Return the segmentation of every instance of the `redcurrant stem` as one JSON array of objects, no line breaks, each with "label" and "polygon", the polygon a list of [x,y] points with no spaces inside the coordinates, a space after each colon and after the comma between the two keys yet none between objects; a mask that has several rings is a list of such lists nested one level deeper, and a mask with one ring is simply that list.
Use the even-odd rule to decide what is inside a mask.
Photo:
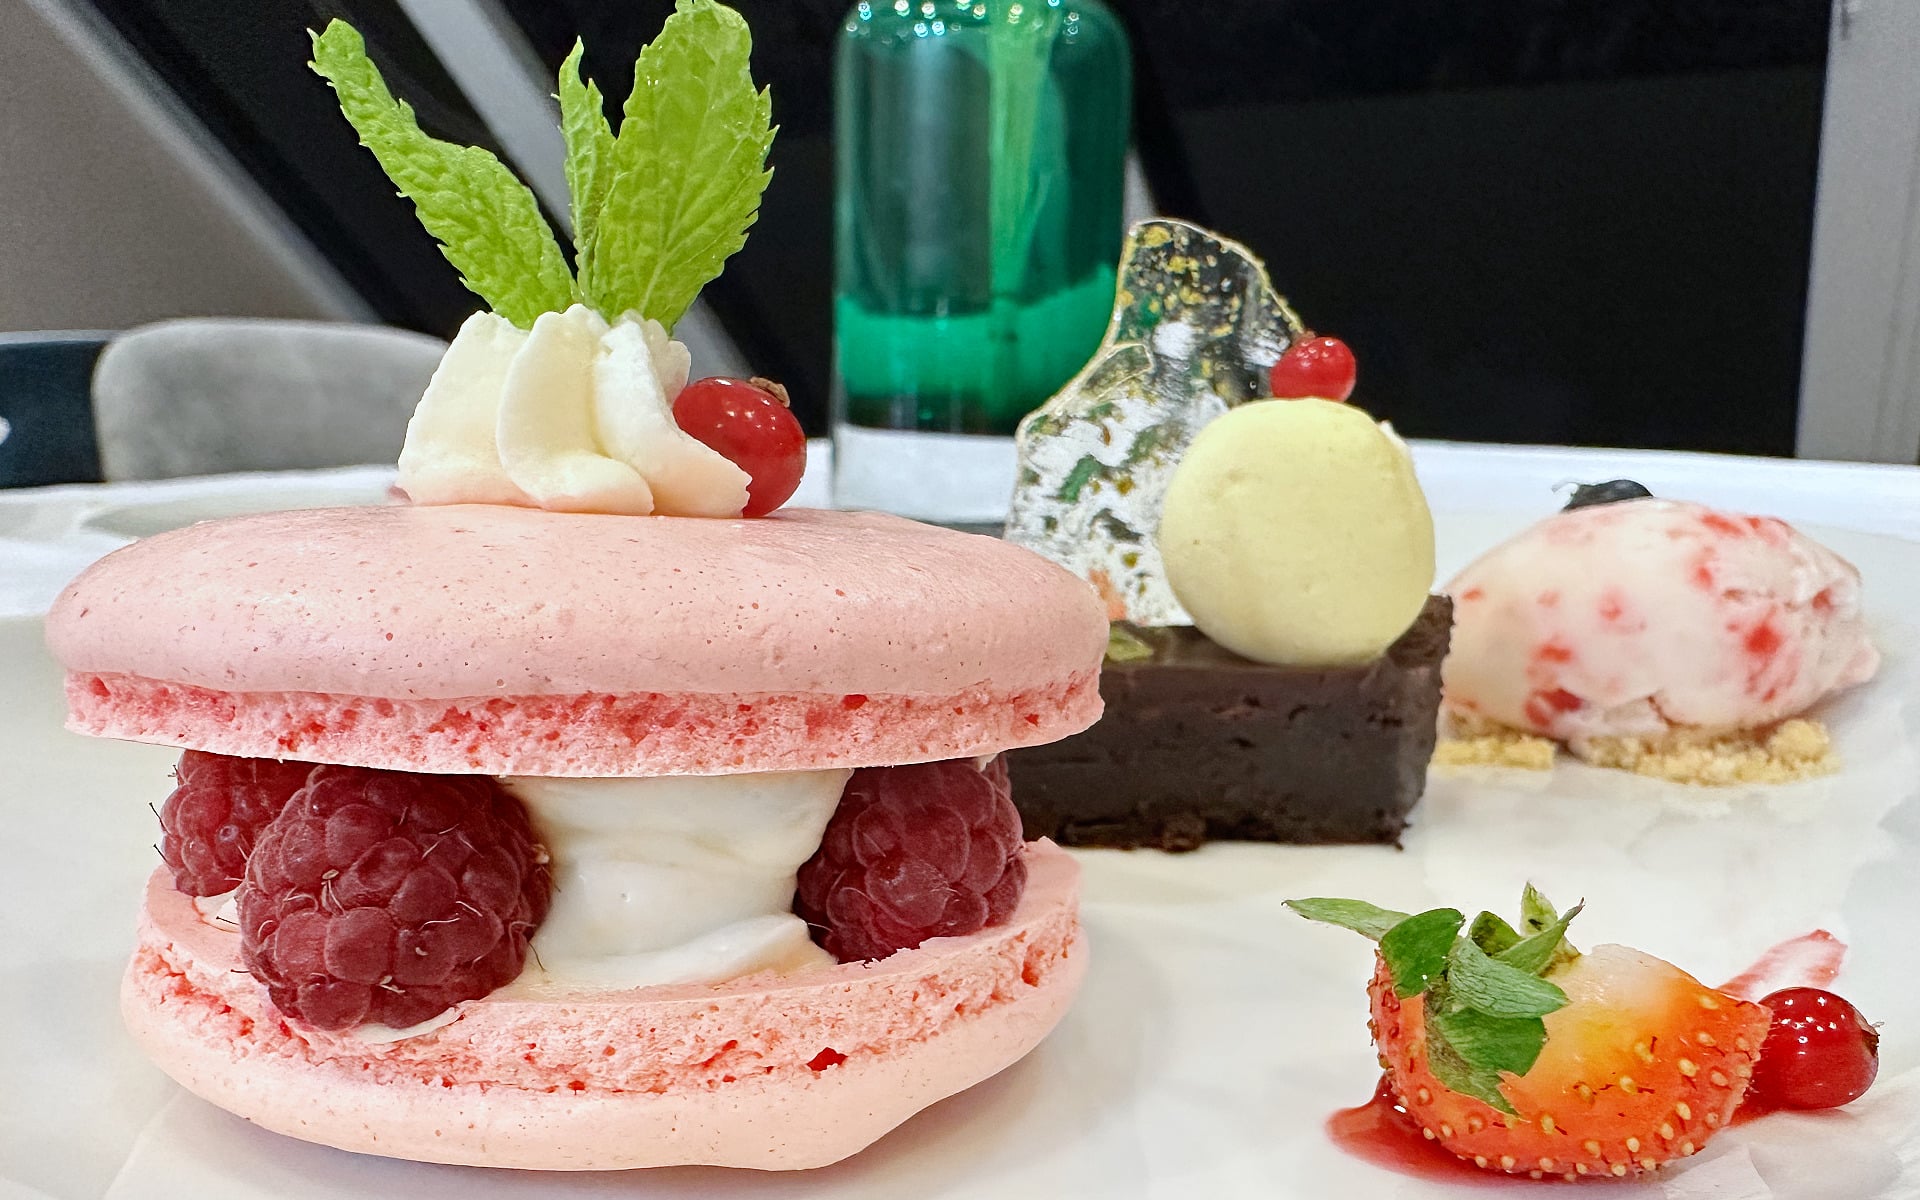
[{"label": "redcurrant stem", "polygon": [[764,377],[755,376],[748,381],[753,385],[773,395],[783,407],[791,408],[789,393],[784,385]]}]

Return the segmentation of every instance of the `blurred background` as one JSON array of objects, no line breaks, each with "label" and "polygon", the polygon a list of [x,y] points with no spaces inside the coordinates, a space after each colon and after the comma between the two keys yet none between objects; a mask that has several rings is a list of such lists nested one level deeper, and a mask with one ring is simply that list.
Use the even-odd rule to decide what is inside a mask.
[{"label": "blurred background", "polygon": [[[1915,461],[1920,448],[1920,9],[1912,0],[1111,0],[1133,46],[1133,148],[1126,211],[1189,217],[1248,243],[1312,327],[1347,339],[1362,362],[1360,401],[1413,436]],[[114,331],[173,316],[230,315],[378,322],[447,338],[475,305],[304,64],[308,30],[343,15],[361,28],[393,87],[437,136],[491,147],[528,178],[552,214],[566,208],[551,79],[577,34],[586,40],[588,69],[616,105],[630,85],[634,56],[673,6],[666,0],[9,0],[0,10],[0,330]],[[755,27],[756,74],[774,90],[776,173],[750,243],[682,328],[702,373],[756,373],[784,380],[809,431],[825,432],[833,372],[833,58],[849,8],[839,0],[733,0]]]}]

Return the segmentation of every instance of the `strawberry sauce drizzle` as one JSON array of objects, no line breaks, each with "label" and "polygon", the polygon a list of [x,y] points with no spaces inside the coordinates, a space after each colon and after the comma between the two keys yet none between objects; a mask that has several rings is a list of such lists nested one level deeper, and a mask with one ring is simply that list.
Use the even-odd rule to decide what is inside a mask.
[{"label": "strawberry sauce drizzle", "polygon": [[1730,1128],[1744,1125],[1750,1122],[1769,1115],[1782,1109],[1764,1100],[1748,1095],[1735,1110],[1726,1122],[1726,1127]]},{"label": "strawberry sauce drizzle", "polygon": [[1424,1137],[1420,1127],[1399,1103],[1387,1078],[1382,1077],[1371,1100],[1361,1106],[1336,1110],[1324,1125],[1329,1138],[1341,1151],[1371,1164],[1409,1177],[1450,1182],[1467,1182],[1495,1186],[1528,1181],[1486,1170],[1458,1158]]},{"label": "strawberry sauce drizzle", "polygon": [[1780,989],[1794,986],[1825,987],[1833,982],[1840,970],[1848,947],[1827,930],[1817,929],[1809,933],[1782,942],[1770,949],[1748,968],[1721,986],[1721,990],[1742,999],[1755,1000]]}]

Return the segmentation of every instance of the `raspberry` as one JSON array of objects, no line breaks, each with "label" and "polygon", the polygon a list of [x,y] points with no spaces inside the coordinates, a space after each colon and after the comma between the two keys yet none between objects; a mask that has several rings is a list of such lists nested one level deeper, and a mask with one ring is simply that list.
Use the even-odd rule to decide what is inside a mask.
[{"label": "raspberry", "polygon": [[547,914],[550,882],[546,851],[534,841],[524,807],[490,778],[424,775],[322,765],[260,836],[238,897],[243,961],[281,1011],[319,1029],[342,1029],[369,1022],[402,1029],[432,1017],[459,1002],[485,996],[520,974],[532,933]]},{"label": "raspberry", "polygon": [[1011,789],[1010,768],[1005,754],[996,754],[989,759],[978,768],[984,773],[996,790],[1011,804]]},{"label": "raspberry", "polygon": [[816,940],[841,962],[880,959],[934,937],[965,935],[1005,920],[1017,905],[1026,881],[1021,824],[1002,771],[983,768],[970,759],[937,763],[861,769],[853,773],[818,850],[799,872],[796,912],[813,927]]},{"label": "raspberry", "polygon": [[158,812],[163,834],[160,850],[179,891],[192,896],[213,896],[230,892],[242,882],[248,857],[262,829],[281,812],[287,802],[305,783],[313,764],[233,757],[187,750],[175,770],[177,785]]}]

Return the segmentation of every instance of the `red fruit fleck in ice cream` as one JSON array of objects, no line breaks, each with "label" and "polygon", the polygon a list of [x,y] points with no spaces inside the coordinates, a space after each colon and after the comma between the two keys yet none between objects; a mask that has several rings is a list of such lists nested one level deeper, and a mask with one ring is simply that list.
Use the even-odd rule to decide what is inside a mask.
[{"label": "red fruit fleck in ice cream", "polygon": [[262,830],[276,817],[305,782],[313,766],[309,763],[233,757],[187,750],[176,769],[177,786],[159,808],[163,834],[160,850],[179,890],[191,896],[216,896],[235,890],[244,876],[247,861]]},{"label": "red fruit fleck in ice cream", "polygon": [[800,869],[796,910],[815,930],[815,940],[842,962],[880,959],[934,937],[966,935],[1005,920],[1016,907],[1027,879],[1021,826],[1001,764],[954,760],[936,763],[860,769],[851,777],[818,852]]},{"label": "red fruit fleck in ice cream", "polygon": [[531,935],[548,911],[550,877],[545,849],[534,842],[522,804],[487,777],[423,775],[321,765],[260,836],[238,896],[243,961],[282,1012],[319,1029],[340,1030],[368,1023],[406,1029],[462,1001],[483,997],[521,973]]}]

